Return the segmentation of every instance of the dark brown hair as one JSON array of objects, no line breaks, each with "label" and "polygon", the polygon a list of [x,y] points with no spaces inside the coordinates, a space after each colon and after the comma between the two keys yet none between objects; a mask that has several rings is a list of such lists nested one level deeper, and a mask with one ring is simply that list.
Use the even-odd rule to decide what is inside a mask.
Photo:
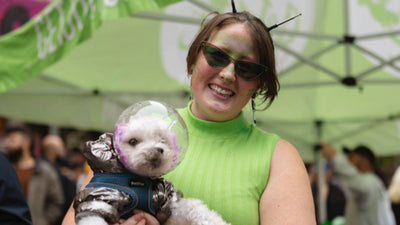
[{"label": "dark brown hair", "polygon": [[256,56],[258,59],[258,63],[262,64],[268,67],[268,69],[259,79],[257,89],[255,93],[256,96],[262,96],[262,103],[269,101],[265,109],[271,104],[278,93],[279,89],[279,83],[276,72],[275,63],[274,47],[273,42],[266,26],[260,19],[245,11],[241,12],[220,14],[217,12],[213,12],[208,15],[210,16],[215,15],[207,21],[208,16],[203,20],[201,29],[190,46],[186,60],[187,62],[187,71],[189,75],[192,67],[196,61],[201,48],[201,41],[208,41],[210,37],[225,26],[237,23],[243,24],[247,27],[248,31],[253,38],[254,45],[256,49]]},{"label": "dark brown hair", "polygon": [[10,125],[5,128],[5,135],[10,135],[12,133],[18,133],[29,139],[32,139],[32,135],[31,131],[28,126],[27,126],[23,124],[19,124],[15,125]]}]

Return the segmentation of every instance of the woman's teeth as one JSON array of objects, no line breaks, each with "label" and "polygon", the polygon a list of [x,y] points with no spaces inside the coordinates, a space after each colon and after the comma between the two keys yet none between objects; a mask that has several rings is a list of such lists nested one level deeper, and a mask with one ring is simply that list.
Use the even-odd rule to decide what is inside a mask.
[{"label": "woman's teeth", "polygon": [[214,90],[217,94],[225,96],[232,96],[235,94],[231,91],[223,89],[218,86],[214,85],[209,85],[210,89]]}]

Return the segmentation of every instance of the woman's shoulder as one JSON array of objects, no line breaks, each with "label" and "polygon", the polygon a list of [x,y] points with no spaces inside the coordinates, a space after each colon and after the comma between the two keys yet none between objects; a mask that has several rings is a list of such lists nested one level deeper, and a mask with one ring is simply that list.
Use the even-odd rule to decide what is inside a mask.
[{"label": "woman's shoulder", "polygon": [[289,156],[295,157],[295,160],[299,160],[300,159],[302,161],[300,156],[297,150],[291,143],[284,139],[280,138],[278,138],[278,139],[275,146],[274,151],[277,153],[273,155],[276,155],[278,157],[285,157],[285,158]]},{"label": "woman's shoulder", "polygon": [[264,140],[264,141],[277,143],[281,138],[278,134],[270,132],[258,127],[253,124],[250,124],[249,127],[249,133],[252,138],[260,139],[261,141]]}]

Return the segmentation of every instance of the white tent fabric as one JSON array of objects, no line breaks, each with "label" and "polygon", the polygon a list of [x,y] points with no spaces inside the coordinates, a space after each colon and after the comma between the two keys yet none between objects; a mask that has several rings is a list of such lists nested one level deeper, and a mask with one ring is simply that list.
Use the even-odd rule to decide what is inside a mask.
[{"label": "white tent fabric", "polygon": [[[400,154],[400,136],[396,121],[400,116],[400,4],[398,0],[388,0],[383,5],[374,1],[300,0],[236,0],[237,10],[247,10],[261,17],[267,25],[273,25],[301,12],[302,16],[272,31],[277,53],[277,63],[281,85],[281,90],[276,101],[265,111],[257,113],[258,126],[267,131],[275,132],[295,145],[305,161],[315,161],[314,146],[321,141],[332,142],[337,148],[346,145],[351,147],[360,143],[367,144],[380,155]],[[136,101],[151,99],[170,103],[177,107],[185,106],[189,98],[189,89],[185,69],[185,54],[202,18],[209,12],[215,10],[222,12],[230,11],[230,1],[210,0],[188,0],[171,5],[162,11],[135,13],[132,17],[106,21],[93,33],[93,37],[79,45],[55,64],[19,86],[0,95],[0,115],[10,118],[65,127],[104,131],[111,130],[116,119],[122,110]],[[247,108],[244,113],[251,119],[251,111]]]}]

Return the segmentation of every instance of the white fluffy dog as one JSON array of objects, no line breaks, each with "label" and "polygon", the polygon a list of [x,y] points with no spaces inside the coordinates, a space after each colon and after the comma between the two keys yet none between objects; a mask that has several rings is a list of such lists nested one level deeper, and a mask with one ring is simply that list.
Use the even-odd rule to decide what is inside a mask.
[{"label": "white fluffy dog", "polygon": [[202,201],[195,199],[183,198],[180,192],[174,189],[170,182],[159,177],[174,169],[182,156],[177,143],[177,134],[170,129],[176,123],[170,123],[159,117],[150,116],[146,117],[132,117],[125,123],[117,125],[113,134],[109,133],[101,135],[98,140],[87,142],[84,154],[95,175],[87,187],[78,193],[74,202],[76,225],[100,225],[118,222],[120,217],[125,218],[132,216],[132,208],[140,208],[154,215],[162,224],[173,225],[228,225],[217,213],[209,209]]}]

